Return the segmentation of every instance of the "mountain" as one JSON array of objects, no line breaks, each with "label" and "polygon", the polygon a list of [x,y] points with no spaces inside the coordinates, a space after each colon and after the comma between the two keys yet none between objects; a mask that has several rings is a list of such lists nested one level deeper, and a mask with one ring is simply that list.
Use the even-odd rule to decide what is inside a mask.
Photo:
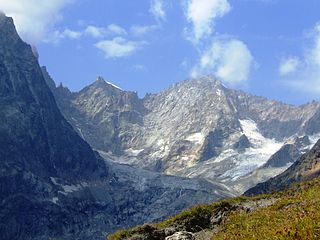
[{"label": "mountain", "polygon": [[122,90],[105,81],[100,77],[96,81],[79,92],[70,92],[67,88],[60,86],[53,89],[58,104],[63,114],[79,134],[95,149],[106,153],[113,161],[138,166],[142,168],[167,174],[186,177],[198,177],[205,178],[211,181],[220,182],[232,188],[235,193],[241,193],[259,182],[275,176],[287,168],[275,165],[273,170],[266,173],[259,171],[264,176],[249,180],[242,187],[238,184],[250,174],[264,165],[282,147],[281,152],[290,150],[294,156],[287,162],[292,162],[298,153],[284,146],[288,140],[303,136],[310,137],[309,149],[320,136],[317,126],[319,115],[320,103],[314,102],[299,106],[290,105],[227,88],[222,83],[211,76],[204,76],[175,84],[162,92],[155,94],[147,94],[143,99],[139,99],[136,93]]},{"label": "mountain", "polygon": [[318,176],[320,176],[320,141],[318,141],[312,149],[308,152],[301,156],[301,158],[297,161],[289,168],[284,172],[276,177],[272,178],[265,182],[261,183],[245,192],[245,195],[255,195],[265,193],[269,193],[285,189],[294,183],[309,180]]},{"label": "mountain", "polygon": [[[156,221],[198,203],[210,201],[232,195],[225,186],[202,179],[191,179],[169,176],[115,163],[103,158],[82,139],[74,129],[76,125],[71,126],[59,111],[55,98],[59,94],[74,100],[74,94],[61,86],[53,95],[49,88],[55,90],[55,84],[44,73],[46,69],[39,66],[37,59],[31,47],[20,39],[15,29],[12,19],[0,13],[0,187],[0,225],[1,239],[43,240],[48,239],[104,239],[106,234],[117,229],[143,223],[147,221]],[[106,110],[105,114],[117,116],[126,123],[131,124],[136,110],[131,114],[126,105],[131,103],[137,109],[134,95],[118,92],[119,102],[111,97],[108,101],[123,105],[123,115],[113,110]],[[68,116],[87,113],[77,108]],[[106,134],[103,146],[107,146],[110,139]],[[68,106],[69,102],[61,101],[57,98],[58,104]],[[105,88],[105,83],[98,80],[97,84]],[[114,150],[113,144],[109,149]],[[95,97],[102,93],[97,92]]]}]

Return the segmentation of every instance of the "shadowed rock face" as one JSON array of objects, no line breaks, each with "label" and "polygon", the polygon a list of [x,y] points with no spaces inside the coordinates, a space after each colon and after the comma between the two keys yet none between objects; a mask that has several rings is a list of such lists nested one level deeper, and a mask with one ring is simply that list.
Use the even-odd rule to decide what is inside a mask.
[{"label": "shadowed rock face", "polygon": [[296,146],[292,144],[286,144],[278,151],[273,155],[263,167],[267,168],[268,167],[281,167],[285,166],[290,163],[294,163],[302,154]]},{"label": "shadowed rock face", "polygon": [[63,117],[57,107],[53,96],[46,84],[42,76],[41,70],[32,52],[31,47],[22,41],[18,36],[14,27],[12,19],[1,15],[0,20],[0,178],[1,188],[0,192],[1,202],[0,218],[1,222],[0,227],[1,234],[3,239],[28,239],[33,236],[40,236],[55,231],[57,235],[65,231],[61,221],[68,225],[73,221],[73,213],[75,219],[81,219],[85,217],[71,209],[61,207],[50,201],[56,196],[61,188],[54,184],[50,179],[63,179],[63,184],[71,185],[83,181],[98,181],[102,178],[107,178],[107,169],[102,159],[96,157],[88,144],[78,136],[71,126]]},{"label": "shadowed rock face", "polygon": [[0,21],[0,28],[1,32],[0,41],[0,103],[1,125],[0,129],[1,147],[1,163],[4,167],[9,168],[14,167],[17,173],[21,170],[31,170],[40,177],[46,177],[47,172],[54,177],[61,177],[72,182],[76,178],[91,179],[98,178],[102,175],[106,175],[106,170],[103,162],[95,157],[93,152],[88,144],[78,136],[71,126],[64,118],[57,107],[53,96],[46,84],[42,76],[41,71],[36,59],[33,55],[30,47],[19,38],[13,26],[13,21],[9,18],[2,17]]},{"label": "shadowed rock face", "polygon": [[248,149],[251,145],[251,144],[247,136],[246,135],[242,135],[239,139],[233,146],[233,148],[238,150],[239,151],[244,151],[247,147]]}]

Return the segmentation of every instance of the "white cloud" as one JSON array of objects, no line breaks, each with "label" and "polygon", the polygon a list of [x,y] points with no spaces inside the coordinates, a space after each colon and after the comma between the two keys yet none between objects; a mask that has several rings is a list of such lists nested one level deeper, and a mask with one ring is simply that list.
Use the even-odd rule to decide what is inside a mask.
[{"label": "white cloud", "polygon": [[125,35],[127,34],[126,30],[118,25],[114,24],[111,24],[107,26],[107,30],[111,33],[118,35]]},{"label": "white cloud", "polygon": [[223,16],[230,11],[231,7],[227,0],[187,0],[187,7],[185,13],[188,21],[192,24],[192,28],[191,33],[188,33],[188,35],[191,35],[190,38],[194,43],[198,43],[201,39],[207,36],[210,36],[213,32],[215,21],[218,18]]},{"label": "white cloud", "polygon": [[131,55],[139,49],[146,43],[142,42],[129,41],[121,37],[117,37],[111,40],[107,40],[101,41],[95,44],[96,47],[104,52],[106,58],[117,58],[129,56]]},{"label": "white cloud", "polygon": [[192,77],[194,77],[205,74],[213,74],[220,79],[226,83],[233,85],[243,83],[248,80],[251,68],[253,66],[254,60],[252,55],[247,46],[242,42],[236,39],[217,39],[212,42],[211,46],[207,49],[203,53],[200,57],[199,63],[193,68],[191,73]]},{"label": "white cloud", "polygon": [[46,37],[42,40],[47,43],[51,43],[58,44],[61,40],[66,39],[73,39],[71,40],[79,39],[82,37],[83,33],[79,31],[74,31],[67,28],[63,31],[56,30],[51,33]]},{"label": "white cloud", "polygon": [[312,35],[313,37],[313,45],[307,53],[307,62],[310,64],[317,65],[315,66],[320,67],[320,22],[315,25]]},{"label": "white cloud", "polygon": [[66,37],[70,38],[71,39],[78,39],[82,36],[82,32],[74,31],[67,28],[67,29],[64,30],[62,34]]},{"label": "white cloud", "polygon": [[23,39],[28,42],[34,44],[42,40],[48,34],[55,23],[62,19],[61,10],[64,6],[73,0],[48,0],[44,1],[34,0],[0,0],[0,9],[8,16],[13,18],[18,32]]},{"label": "white cloud", "polygon": [[156,30],[159,27],[156,25],[133,25],[130,29],[131,34],[135,36],[142,36],[147,34],[152,31]]},{"label": "white cloud", "polygon": [[116,35],[118,36],[123,35],[127,35],[127,31],[125,29],[118,25],[114,24],[111,24],[106,27],[107,28],[95,26],[93,25],[89,25],[85,28],[84,33],[89,36],[96,38],[101,38],[108,35]]},{"label": "white cloud", "polygon": [[300,64],[300,60],[296,57],[287,57],[289,58],[282,59],[279,68],[279,72],[281,76],[285,76],[293,73],[296,72]]},{"label": "white cloud", "polygon": [[100,38],[104,36],[106,31],[104,28],[91,25],[89,25],[85,28],[84,32],[85,34],[95,38]]},{"label": "white cloud", "polygon": [[136,72],[146,72],[147,71],[147,67],[145,65],[141,64],[136,64],[132,66],[131,69]]},{"label": "white cloud", "polygon": [[157,20],[163,20],[161,21],[165,20],[166,14],[164,10],[163,1],[164,0],[152,0],[151,3],[150,10],[149,8],[150,13],[152,13]]},{"label": "white cloud", "polygon": [[284,78],[285,84],[299,91],[301,91],[316,95],[320,93],[320,23],[317,23],[313,29],[311,33],[311,43],[305,52],[304,57],[299,59],[300,65],[299,69],[294,76],[291,75]]}]

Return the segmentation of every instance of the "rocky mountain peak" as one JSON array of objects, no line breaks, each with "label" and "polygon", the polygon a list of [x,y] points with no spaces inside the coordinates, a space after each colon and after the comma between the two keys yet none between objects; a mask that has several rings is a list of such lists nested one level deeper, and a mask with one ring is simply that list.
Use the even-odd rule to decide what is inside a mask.
[{"label": "rocky mountain peak", "polygon": [[98,76],[96,80],[91,84],[87,87],[96,88],[107,89],[111,89],[115,91],[122,91],[122,89],[114,84],[105,80],[102,76]]},{"label": "rocky mountain peak", "polygon": [[209,76],[204,76],[188,79],[179,83],[175,84],[172,88],[169,89],[174,89],[178,91],[182,91],[183,90],[188,92],[188,90],[192,91],[196,90],[204,92],[211,92],[212,94],[216,94],[220,95],[222,93],[216,90],[224,91],[226,89],[225,88],[221,81],[215,78],[214,76],[208,75]]}]

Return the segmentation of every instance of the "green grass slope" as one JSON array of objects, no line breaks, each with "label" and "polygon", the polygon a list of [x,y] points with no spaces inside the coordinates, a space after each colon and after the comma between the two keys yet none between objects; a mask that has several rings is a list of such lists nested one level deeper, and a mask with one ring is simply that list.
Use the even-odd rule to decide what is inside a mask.
[{"label": "green grass slope", "polygon": [[184,231],[191,232],[196,240],[209,239],[270,239],[299,239],[304,240],[320,239],[320,177],[313,180],[297,184],[285,191],[268,195],[262,195],[255,197],[241,197],[223,200],[219,202],[208,205],[197,206],[163,222],[140,226],[127,230],[121,230],[107,237],[108,240],[131,239],[137,240],[141,239],[160,240],[172,235],[177,232]]}]

